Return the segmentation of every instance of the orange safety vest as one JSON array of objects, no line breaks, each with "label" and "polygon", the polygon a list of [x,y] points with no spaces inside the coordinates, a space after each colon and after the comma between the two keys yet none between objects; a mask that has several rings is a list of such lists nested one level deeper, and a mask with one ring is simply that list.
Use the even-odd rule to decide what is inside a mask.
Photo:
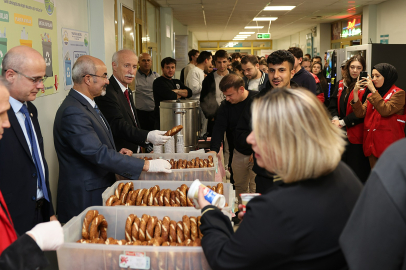
[{"label": "orange safety vest", "polygon": [[[369,156],[372,154],[379,158],[387,147],[396,141],[405,137],[404,129],[405,127],[406,115],[400,115],[396,114],[386,117],[382,117],[372,104],[368,100],[367,106],[367,110],[364,123],[363,145],[363,149],[365,156]],[[385,95],[383,98],[385,103],[397,92],[403,90],[393,85]],[[369,97],[372,93],[368,95]]]},{"label": "orange safety vest", "polygon": [[[363,142],[363,135],[364,125],[365,124],[361,123],[351,127],[347,126],[346,127],[348,140],[353,144],[362,144]],[[339,116],[340,114],[340,100],[344,87],[343,80],[339,80],[339,85],[337,99],[337,105]],[[351,91],[348,99],[347,106],[346,115],[348,115],[353,112],[352,106],[350,105],[350,101],[353,100],[353,91]],[[364,93],[365,89],[360,89],[358,93],[358,96],[361,101]]]}]

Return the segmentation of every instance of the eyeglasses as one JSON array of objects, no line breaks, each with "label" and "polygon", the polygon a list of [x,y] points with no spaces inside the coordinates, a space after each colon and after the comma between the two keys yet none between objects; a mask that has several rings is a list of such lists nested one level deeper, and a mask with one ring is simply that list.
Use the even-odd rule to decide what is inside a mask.
[{"label": "eyeglasses", "polygon": [[88,74],[81,76],[84,77],[88,75],[91,76],[99,77],[105,79],[109,78],[108,77],[107,73],[103,74],[102,76],[93,74]]},{"label": "eyeglasses", "polygon": [[10,70],[12,70],[16,73],[23,76],[28,79],[32,81],[33,85],[34,84],[44,83],[47,78],[48,78],[47,76],[41,77],[34,77],[28,76],[16,70],[12,69]]}]

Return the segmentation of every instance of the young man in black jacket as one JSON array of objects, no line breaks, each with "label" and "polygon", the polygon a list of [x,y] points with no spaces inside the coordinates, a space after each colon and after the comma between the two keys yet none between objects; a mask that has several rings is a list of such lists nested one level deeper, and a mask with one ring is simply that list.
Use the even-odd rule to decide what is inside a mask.
[{"label": "young man in black jacket", "polygon": [[182,98],[190,98],[193,94],[191,89],[185,86],[183,82],[177,79],[171,78],[174,76],[176,68],[176,60],[170,57],[166,57],[161,61],[162,75],[153,82],[153,92],[155,104],[154,114],[155,120],[155,128],[160,130],[160,102],[166,100],[176,100]]},{"label": "young man in black jacket", "polygon": [[247,191],[255,192],[255,185],[254,181],[255,175],[252,171],[253,162],[249,160],[252,153],[251,148],[234,148],[236,126],[245,107],[257,93],[256,91],[249,91],[244,88],[244,82],[242,78],[235,74],[229,74],[222,79],[219,86],[226,99],[222,101],[218,111],[213,130],[210,149],[218,154],[225,131],[229,145],[230,153],[233,151],[234,153],[232,162],[232,166],[234,174],[235,188],[236,196],[241,204],[241,200],[239,194],[249,192]]},{"label": "young man in black jacket", "polygon": [[[273,89],[278,87],[297,88],[298,86],[291,78],[294,73],[294,66],[295,60],[293,55],[289,52],[285,50],[279,50],[272,53],[267,59],[269,80],[268,87],[259,93],[255,98],[258,98],[264,95]],[[238,149],[247,149],[251,146],[246,141],[246,139],[251,132],[251,106],[252,100],[250,100],[247,105],[246,105],[236,128],[235,147]],[[265,169],[258,166],[254,157],[254,163],[253,170],[256,175],[255,179],[256,187],[256,192],[263,194],[272,186],[274,175]]]},{"label": "young man in black jacket", "polygon": [[300,86],[309,90],[315,94],[316,96],[317,94],[317,89],[316,82],[313,76],[301,66],[301,63],[303,59],[303,52],[300,48],[296,47],[292,47],[288,49],[288,51],[293,54],[295,60],[294,67],[295,73],[292,79],[295,82]]}]

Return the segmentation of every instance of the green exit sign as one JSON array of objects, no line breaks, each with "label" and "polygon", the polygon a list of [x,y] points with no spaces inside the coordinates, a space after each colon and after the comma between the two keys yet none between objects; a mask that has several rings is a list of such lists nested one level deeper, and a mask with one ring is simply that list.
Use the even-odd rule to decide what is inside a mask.
[{"label": "green exit sign", "polygon": [[259,39],[269,39],[271,38],[271,34],[269,33],[258,33],[256,35],[258,40]]}]

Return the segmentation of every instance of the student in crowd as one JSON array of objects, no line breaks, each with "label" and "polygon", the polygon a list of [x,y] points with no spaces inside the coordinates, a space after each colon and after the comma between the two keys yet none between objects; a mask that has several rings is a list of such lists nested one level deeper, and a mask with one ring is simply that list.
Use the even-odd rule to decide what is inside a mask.
[{"label": "student in crowd", "polygon": [[349,217],[363,186],[351,170],[340,159],[345,147],[344,132],[330,124],[328,113],[315,96],[307,90],[278,88],[271,91],[261,98],[254,100],[252,108],[253,132],[247,137],[247,142],[251,144],[260,166],[277,174],[280,178],[268,193],[254,198],[248,202],[246,212],[238,214],[243,220],[235,234],[229,219],[217,208],[204,199],[204,188],[199,188],[199,203],[202,212],[200,229],[203,233],[202,248],[212,270],[221,269],[322,269],[337,270],[346,269],[346,262],[339,246],[339,237]]},{"label": "student in crowd", "polygon": [[178,80],[173,78],[175,74],[176,68],[176,60],[170,57],[165,57],[161,62],[162,74],[163,75],[153,81],[153,92],[155,104],[154,114],[155,122],[155,128],[158,129],[160,128],[160,102],[166,100],[172,100],[183,99],[192,97],[192,91],[189,87],[185,86],[182,80]]},{"label": "student in crowd", "polygon": [[200,53],[198,50],[193,49],[188,52],[189,61],[190,61],[188,65],[181,70],[180,81],[184,84],[186,84],[186,81],[189,71],[193,69],[197,64],[197,59]]},{"label": "student in crowd", "polygon": [[306,71],[311,72],[311,63],[309,58],[305,57],[304,57],[302,62],[301,65]]},{"label": "student in crowd", "polygon": [[312,58],[310,54],[309,55],[308,53],[303,56],[305,57],[310,60],[308,61],[311,61]]},{"label": "student in crowd", "polygon": [[266,59],[261,59],[259,62],[259,69],[263,72],[267,74],[268,72],[268,68],[267,64]]},{"label": "student in crowd", "polygon": [[[200,100],[200,95],[202,88],[202,83],[205,77],[205,72],[207,72],[212,61],[212,56],[211,52],[204,51],[200,53],[200,54],[197,60],[197,66],[190,71],[187,78],[186,82],[186,86],[190,88],[193,94],[190,99],[195,100]],[[199,108],[201,116],[201,126],[200,130],[202,135],[206,134],[207,130],[207,123],[208,123],[207,119],[202,112],[200,106]]]},{"label": "student in crowd", "polygon": [[[268,87],[258,94],[256,98],[260,97],[273,90],[279,87],[296,88],[299,86],[291,79],[294,73],[294,68],[295,58],[291,53],[285,50],[278,50],[269,55],[267,60],[268,66],[268,74],[269,78]],[[251,104],[247,104],[236,128],[236,136],[235,145],[240,148],[245,148],[247,144],[246,139],[252,130],[251,121]],[[253,170],[256,174],[255,182],[256,184],[256,192],[264,194],[272,187],[275,174],[268,171],[264,168],[258,166],[254,153],[254,163]]]},{"label": "student in crowd", "polygon": [[294,81],[301,87],[307,89],[316,95],[317,91],[316,84],[315,80],[312,75],[301,66],[301,63],[303,59],[303,52],[300,48],[296,47],[292,47],[287,50],[291,53],[292,53],[295,58],[295,63],[294,67],[295,73],[292,79]]},{"label": "student in crowd", "polygon": [[314,56],[312,60],[312,64],[315,62],[320,62],[318,63],[322,64],[322,60],[320,56]]},{"label": "student in crowd", "polygon": [[311,73],[315,76],[316,76],[319,82],[320,92],[321,93],[323,93],[324,97],[324,104],[325,104],[327,108],[329,104],[328,91],[328,84],[326,79],[324,75],[321,71],[321,64],[317,62],[315,62],[311,67]]},{"label": "student in crowd", "polygon": [[241,62],[237,61],[234,61],[232,64],[232,71],[242,78],[244,77],[243,71],[242,69]]},{"label": "student in crowd", "polygon": [[219,86],[226,99],[220,105],[213,130],[213,133],[210,145],[210,150],[218,154],[225,132],[229,146],[229,151],[233,153],[231,163],[234,176],[234,182],[235,190],[239,203],[241,203],[240,193],[255,192],[255,174],[252,170],[253,165],[253,161],[250,157],[252,153],[252,149],[248,146],[248,147],[235,148],[236,131],[236,127],[244,108],[258,92],[256,91],[249,91],[244,88],[244,82],[242,78],[235,74],[229,74],[222,79]]},{"label": "student in crowd", "polygon": [[[360,55],[355,55],[348,60],[344,68],[343,80],[340,80],[334,92],[331,96],[330,103],[328,108],[332,117],[332,123],[346,131],[348,144],[346,146],[346,150],[343,155],[342,159],[356,174],[361,181],[365,182],[370,172],[370,165],[368,160],[365,156],[363,152],[364,119],[356,116],[351,106],[350,101],[353,100],[355,92],[353,91],[355,87],[360,87],[356,85],[360,72],[364,70],[366,63],[364,58]],[[358,98],[361,99],[364,93],[364,89],[357,90]]]},{"label": "student in crowd", "polygon": [[257,57],[253,55],[247,55],[243,57],[241,61],[241,65],[243,70],[244,77],[243,77],[245,84],[245,88],[249,90],[258,91],[260,92],[266,88],[268,80],[268,74],[264,72],[259,69],[259,63]]},{"label": "student in crowd", "polygon": [[242,57],[241,53],[240,53],[236,52],[238,53],[233,53],[231,54],[232,62],[239,61],[237,62],[241,62]]},{"label": "student in crowd", "polygon": [[[406,118],[404,114],[405,104],[405,91],[399,88],[395,85],[398,75],[395,67],[386,63],[381,63],[374,66],[372,70],[372,77],[369,76],[358,80],[354,89],[354,97],[351,104],[357,117],[365,119],[364,124],[364,134],[363,147],[364,153],[368,158],[372,169],[376,162],[386,148],[392,143],[405,137],[405,122]],[[362,95],[367,97],[363,105],[357,95],[360,88],[368,87],[366,92]]]}]

